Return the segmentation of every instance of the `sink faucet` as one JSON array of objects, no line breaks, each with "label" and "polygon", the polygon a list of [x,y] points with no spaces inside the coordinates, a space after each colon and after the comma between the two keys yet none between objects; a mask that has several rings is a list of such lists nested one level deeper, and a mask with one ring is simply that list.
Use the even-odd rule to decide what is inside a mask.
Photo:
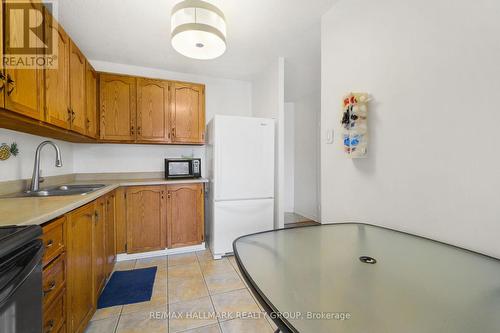
[{"label": "sink faucet", "polygon": [[40,175],[40,162],[41,150],[45,145],[49,145],[53,146],[56,152],[56,156],[55,167],[62,167],[62,162],[60,150],[58,146],[54,142],[50,141],[44,141],[37,147],[36,151],[33,174],[30,189],[31,192],[35,192],[39,191]]}]

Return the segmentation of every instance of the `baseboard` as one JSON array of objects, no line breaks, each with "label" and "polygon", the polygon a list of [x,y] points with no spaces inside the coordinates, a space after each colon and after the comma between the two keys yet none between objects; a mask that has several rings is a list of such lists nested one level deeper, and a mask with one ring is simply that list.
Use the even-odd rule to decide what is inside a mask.
[{"label": "baseboard", "polygon": [[122,253],[117,255],[117,262],[129,260],[142,259],[147,258],[151,258],[161,256],[171,255],[178,254],[194,252],[198,251],[202,251],[206,249],[204,241],[202,244],[197,245],[178,248],[168,249],[139,253],[130,254]]},{"label": "baseboard", "polygon": [[295,213],[311,220],[319,223],[320,223],[319,219],[320,220],[318,216],[314,216],[310,214],[304,213],[300,211],[296,210]]}]

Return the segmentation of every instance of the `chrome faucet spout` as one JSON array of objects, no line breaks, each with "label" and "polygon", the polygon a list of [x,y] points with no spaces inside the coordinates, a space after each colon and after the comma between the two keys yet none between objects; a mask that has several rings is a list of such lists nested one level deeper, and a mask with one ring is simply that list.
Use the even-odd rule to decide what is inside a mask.
[{"label": "chrome faucet spout", "polygon": [[35,192],[39,191],[40,175],[40,166],[41,152],[42,148],[46,145],[51,145],[55,149],[56,153],[56,157],[55,166],[58,167],[62,167],[63,163],[62,162],[61,153],[59,148],[54,142],[50,141],[43,141],[36,149],[35,157],[33,174],[30,189],[31,192]]}]

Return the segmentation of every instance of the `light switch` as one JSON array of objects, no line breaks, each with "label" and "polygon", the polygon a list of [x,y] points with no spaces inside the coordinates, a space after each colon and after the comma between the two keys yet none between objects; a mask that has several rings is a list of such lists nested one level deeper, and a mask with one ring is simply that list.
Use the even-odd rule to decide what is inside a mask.
[{"label": "light switch", "polygon": [[333,144],[334,140],[334,130],[332,129],[328,129],[326,135],[326,143],[329,144]]}]

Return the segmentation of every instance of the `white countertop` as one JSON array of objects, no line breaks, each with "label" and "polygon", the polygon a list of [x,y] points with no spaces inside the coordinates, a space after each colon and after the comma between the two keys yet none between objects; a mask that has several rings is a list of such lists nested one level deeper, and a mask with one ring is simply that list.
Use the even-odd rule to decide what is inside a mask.
[{"label": "white countertop", "polygon": [[108,185],[93,192],[83,195],[60,196],[44,197],[0,198],[0,226],[17,225],[41,225],[82,206],[119,187],[130,186],[165,185],[195,183],[205,183],[209,181],[203,177],[196,179],[181,179],[177,180],[155,179],[139,179],[79,181],[73,184],[104,184]]}]

